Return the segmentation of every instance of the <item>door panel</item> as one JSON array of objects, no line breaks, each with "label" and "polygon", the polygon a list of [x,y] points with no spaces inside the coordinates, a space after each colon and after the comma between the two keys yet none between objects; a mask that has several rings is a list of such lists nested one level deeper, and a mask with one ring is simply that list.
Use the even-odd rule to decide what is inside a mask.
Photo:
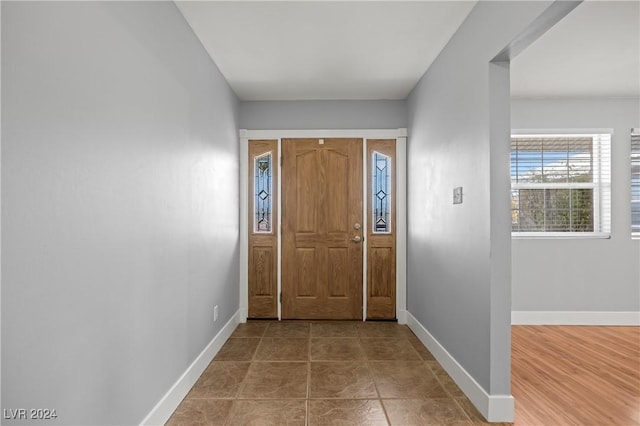
[{"label": "door panel", "polygon": [[282,319],[360,319],[362,315],[362,243],[351,240],[356,236],[361,237],[362,230],[354,230],[354,224],[362,222],[362,139],[283,139],[282,193],[283,198],[282,271]]},{"label": "door panel", "polygon": [[[317,184],[320,180],[319,170],[320,168],[320,153],[313,150],[309,150],[304,152],[300,152],[295,158],[296,166],[294,170],[304,176],[301,178],[295,177],[297,181],[297,185],[292,187],[296,190],[296,207],[295,211],[297,232],[302,233],[314,234],[318,233],[317,213],[319,208],[320,194],[320,189]],[[283,186],[283,193],[287,193],[289,185]]]},{"label": "door panel", "polygon": [[[349,229],[349,211],[348,206],[350,189],[348,185],[336,184],[335,183],[326,185],[327,195],[327,210],[330,214],[327,217],[327,231],[330,233],[346,233]],[[327,154],[327,175],[336,182],[349,182],[348,170],[349,158],[341,153],[329,151]]]},{"label": "door panel", "polygon": [[317,273],[316,266],[318,262],[316,256],[317,252],[315,248],[298,248],[296,251],[296,266],[295,264],[298,280],[295,282],[297,291],[295,293],[295,297],[317,297],[316,289]]},{"label": "door panel", "polygon": [[392,249],[389,247],[372,247],[369,254],[369,258],[371,262],[371,281],[368,283],[370,287],[370,294],[372,298],[381,297],[393,297],[394,280],[395,272],[392,267],[393,263],[392,254]]},{"label": "door panel", "polygon": [[257,245],[253,247],[253,269],[252,274],[255,280],[253,287],[253,295],[262,297],[266,296],[271,297],[275,295],[273,289],[274,287],[273,274],[270,273],[276,268],[272,261],[275,259],[275,254],[272,247],[269,246],[263,247]]},{"label": "door panel", "polygon": [[349,273],[347,260],[349,256],[348,249],[346,248],[330,248],[328,253],[329,255],[328,263],[329,267],[329,277],[328,284],[329,286],[328,297],[348,297],[349,285]]}]

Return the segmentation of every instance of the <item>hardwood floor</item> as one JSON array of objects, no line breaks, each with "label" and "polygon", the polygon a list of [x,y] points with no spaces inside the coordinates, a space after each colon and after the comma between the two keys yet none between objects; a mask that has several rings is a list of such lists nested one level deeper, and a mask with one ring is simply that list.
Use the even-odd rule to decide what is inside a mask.
[{"label": "hardwood floor", "polygon": [[542,326],[512,326],[512,393],[516,400],[515,425],[640,425],[640,327]]}]

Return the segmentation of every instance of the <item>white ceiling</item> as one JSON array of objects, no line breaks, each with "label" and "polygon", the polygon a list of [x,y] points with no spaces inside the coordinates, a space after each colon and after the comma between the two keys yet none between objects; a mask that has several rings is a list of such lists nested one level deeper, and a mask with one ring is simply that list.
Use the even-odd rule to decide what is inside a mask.
[{"label": "white ceiling", "polygon": [[407,2],[388,1],[366,2],[299,2],[217,2],[176,2],[180,10],[240,99],[245,100],[358,99],[404,99],[457,29],[474,5],[476,1],[429,1]]},{"label": "white ceiling", "polygon": [[640,1],[585,1],[513,60],[511,66],[511,87],[512,97],[636,97],[640,96]]},{"label": "white ceiling", "polygon": [[[408,1],[175,1],[178,7],[239,98],[243,100],[397,99],[405,98],[474,6],[476,1],[426,1]],[[585,1],[512,62],[512,97],[533,97],[640,96],[640,1]]]}]

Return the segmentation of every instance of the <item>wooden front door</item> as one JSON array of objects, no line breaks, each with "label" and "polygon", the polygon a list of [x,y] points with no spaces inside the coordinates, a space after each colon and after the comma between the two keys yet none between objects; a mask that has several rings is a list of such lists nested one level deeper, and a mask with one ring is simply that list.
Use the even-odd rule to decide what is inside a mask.
[{"label": "wooden front door", "polygon": [[363,228],[363,206],[362,139],[282,139],[282,221],[282,319],[362,319]]}]

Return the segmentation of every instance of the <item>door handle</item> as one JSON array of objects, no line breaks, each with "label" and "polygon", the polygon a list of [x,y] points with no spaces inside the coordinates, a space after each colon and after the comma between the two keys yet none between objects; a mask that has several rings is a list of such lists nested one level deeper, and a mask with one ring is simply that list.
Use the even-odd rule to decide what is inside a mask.
[{"label": "door handle", "polygon": [[359,236],[354,236],[356,237],[351,238],[351,241],[358,243],[362,242],[363,240],[363,238]]}]

